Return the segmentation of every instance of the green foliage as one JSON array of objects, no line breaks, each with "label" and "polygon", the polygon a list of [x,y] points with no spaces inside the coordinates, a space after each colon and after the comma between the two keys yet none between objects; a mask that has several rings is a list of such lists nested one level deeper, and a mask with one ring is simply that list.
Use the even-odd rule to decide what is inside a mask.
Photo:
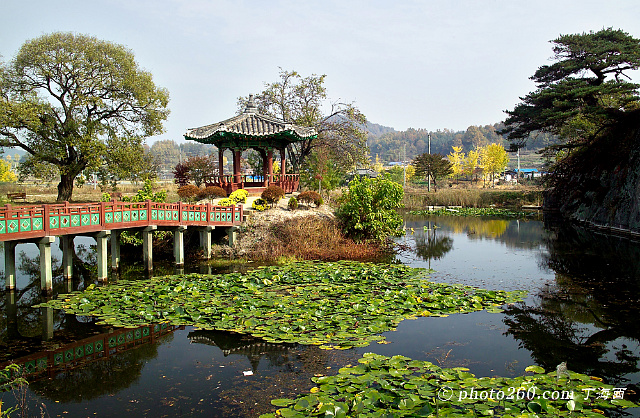
[{"label": "green foliage", "polygon": [[342,194],[340,205],[336,211],[336,215],[343,225],[344,233],[357,240],[363,240],[372,239],[381,241],[391,235],[399,235],[399,229],[402,224],[402,219],[395,209],[402,206],[403,194],[402,186],[389,180],[381,178],[372,179],[365,177],[356,177],[351,182],[347,191]]},{"label": "green foliage", "polygon": [[418,156],[413,160],[412,164],[415,168],[416,176],[430,178],[434,181],[434,188],[438,179],[450,176],[453,172],[453,166],[442,154],[431,154],[425,153]]},{"label": "green foliage", "polygon": [[321,263],[306,262],[258,268],[243,275],[238,273],[209,276],[196,274],[160,277],[147,280],[119,281],[107,287],[90,285],[85,291],[62,295],[57,299],[38,305],[64,310],[66,314],[86,315],[100,318],[99,324],[126,326],[162,322],[178,325],[193,325],[203,329],[228,330],[252,335],[274,343],[286,342],[319,345],[324,348],[338,348],[363,347],[385,338],[380,333],[394,329],[401,320],[418,316],[438,316],[482,310],[501,312],[498,306],[521,300],[525,292],[490,291],[464,286],[428,282],[424,278],[426,271],[405,266],[351,262]]},{"label": "green foliage", "polygon": [[298,200],[296,199],[297,198],[293,196],[289,199],[288,204],[288,209],[292,211],[298,208]]},{"label": "green foliage", "polygon": [[246,200],[249,194],[247,190],[241,189],[235,190],[237,191],[232,192],[229,198],[233,200],[237,203],[246,203]]},{"label": "green foliage", "polygon": [[131,197],[123,197],[121,201],[136,202],[143,202],[149,200],[158,203],[162,203],[166,201],[167,194],[166,190],[161,190],[157,192],[153,192],[153,185],[151,180],[146,180],[143,187],[137,191],[136,195]]},{"label": "green foliage", "polygon": [[0,393],[10,391],[28,383],[22,376],[22,370],[20,365],[14,364],[9,364],[0,370]]},{"label": "green foliage", "polygon": [[212,199],[222,197],[227,197],[226,191],[220,187],[216,186],[208,186],[198,192],[198,199]]},{"label": "green foliage", "polygon": [[[477,378],[464,367],[443,368],[426,361],[419,361],[403,356],[388,357],[372,353],[365,353],[355,366],[342,367],[336,376],[316,376],[311,379],[317,386],[311,389],[309,394],[301,394],[295,399],[277,399],[270,401],[274,406],[285,407],[274,414],[264,414],[259,418],[293,417],[462,417],[496,416],[505,417],[550,417],[569,416],[604,417],[605,413],[601,409],[617,410],[638,405],[627,400],[601,399],[597,396],[603,388],[612,393],[614,386],[602,383],[600,378],[567,371],[569,378],[557,379],[555,371],[547,374],[540,366],[529,366],[524,371],[535,374],[512,378],[498,377],[485,377]],[[544,399],[544,392],[551,399]]]},{"label": "green foliage", "polygon": [[184,201],[194,201],[197,197],[200,191],[199,187],[192,185],[188,184],[179,188],[177,191],[178,196]]},{"label": "green foliage", "polygon": [[431,210],[410,211],[409,214],[414,215],[428,215],[451,216],[476,217],[494,217],[503,218],[522,219],[533,218],[539,216],[537,212],[532,212],[516,211],[507,209],[489,208],[463,208],[447,209],[441,208],[443,209]]},{"label": "green foliage", "polygon": [[74,178],[85,169],[96,170],[107,164],[116,171],[119,162],[116,157],[128,157],[123,163],[128,166],[131,159],[142,158],[142,153],[131,154],[120,149],[124,143],[126,150],[141,150],[142,138],[162,133],[162,124],[169,114],[167,107],[169,95],[166,90],[155,86],[151,74],[139,68],[131,51],[122,46],[85,35],[58,32],[41,36],[24,43],[12,61],[0,69],[0,145],[22,148],[29,153],[25,168],[46,167],[56,169],[61,178],[58,187],[58,201],[71,200]]},{"label": "green foliage", "polygon": [[260,198],[256,199],[252,202],[252,208],[257,211],[264,211],[268,208],[268,204],[264,199]]},{"label": "green foliage", "polygon": [[586,145],[595,139],[604,127],[619,123],[628,113],[639,109],[638,84],[623,80],[629,78],[626,72],[640,68],[640,40],[634,38],[624,31],[607,28],[596,32],[568,35],[562,35],[553,41],[554,63],[541,66],[531,78],[536,84],[537,89],[523,98],[521,102],[511,111],[507,111],[508,116],[503,133],[508,134],[508,138],[519,144],[526,142],[528,135],[537,131],[548,132],[561,136],[567,148]]},{"label": "green foliage", "polygon": [[319,207],[323,204],[323,200],[320,194],[317,192],[311,190],[302,192],[298,195],[297,199],[300,203],[304,203],[308,205],[312,203],[317,207]]},{"label": "green foliage", "polygon": [[261,198],[272,206],[278,203],[279,200],[284,197],[285,193],[281,187],[275,185],[271,185],[266,188],[261,194]]},{"label": "green foliage", "polygon": [[332,153],[324,152],[313,152],[305,162],[300,173],[300,181],[301,185],[308,189],[329,191],[334,190],[345,183],[347,167],[339,165],[335,158],[328,158]]}]

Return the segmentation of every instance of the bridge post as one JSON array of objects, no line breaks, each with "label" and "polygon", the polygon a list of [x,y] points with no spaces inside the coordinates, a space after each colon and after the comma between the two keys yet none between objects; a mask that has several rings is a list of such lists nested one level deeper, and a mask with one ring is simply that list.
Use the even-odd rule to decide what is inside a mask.
[{"label": "bridge post", "polygon": [[4,241],[4,260],[5,270],[6,290],[16,290],[16,282],[15,259],[15,249],[17,245],[15,241]]},{"label": "bridge post", "polygon": [[210,259],[211,255],[212,248],[211,237],[211,231],[216,228],[213,226],[207,226],[199,231],[200,235],[200,246],[205,254],[206,259]]},{"label": "bridge post", "polygon": [[174,248],[175,266],[179,267],[184,265],[184,232],[187,228],[187,226],[181,225],[173,230],[174,240]]},{"label": "bridge post", "polygon": [[120,240],[121,231],[117,230],[113,230],[110,238],[112,265],[111,264],[112,271],[117,271],[119,267],[120,259],[120,245],[119,238]]},{"label": "bridge post", "polygon": [[157,226],[153,225],[144,228],[142,232],[143,240],[143,257],[145,269],[146,273],[151,273],[153,270],[152,245],[153,231],[157,229]]},{"label": "bridge post", "polygon": [[60,245],[62,253],[62,261],[63,279],[66,281],[71,281],[73,274],[73,247],[74,235],[61,235],[60,238]]},{"label": "bridge post", "polygon": [[42,322],[42,341],[49,341],[53,339],[54,335],[54,321],[53,308],[47,307],[40,307]]},{"label": "bridge post", "polygon": [[21,337],[18,330],[17,307],[17,295],[15,289],[11,289],[5,293],[5,309],[7,321],[7,336],[8,340],[17,339]]},{"label": "bridge post", "polygon": [[55,240],[55,236],[46,236],[37,241],[40,252],[40,265],[41,285],[41,289],[43,293],[48,295],[53,293],[52,284],[52,274],[51,251],[51,245]]},{"label": "bridge post", "polygon": [[237,232],[240,228],[236,226],[232,226],[232,227],[227,228],[228,242],[230,247],[234,246],[237,240]]},{"label": "bridge post", "polygon": [[97,243],[97,271],[98,269],[97,277],[98,281],[108,281],[108,274],[107,272],[108,268],[107,241],[111,232],[107,230],[98,233],[95,238]]}]

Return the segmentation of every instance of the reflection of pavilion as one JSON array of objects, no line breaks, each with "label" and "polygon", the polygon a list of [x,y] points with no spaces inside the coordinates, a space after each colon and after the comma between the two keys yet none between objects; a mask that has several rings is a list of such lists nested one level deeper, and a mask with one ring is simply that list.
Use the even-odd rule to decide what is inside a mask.
[{"label": "reflection of pavilion", "polygon": [[252,366],[253,371],[257,370],[260,359],[264,356],[269,358],[273,362],[281,353],[285,353],[297,345],[293,344],[279,343],[281,344],[266,342],[260,339],[245,335],[222,331],[196,330],[189,333],[188,337],[192,343],[197,343],[217,346],[221,350],[225,357],[229,355],[239,355],[246,356],[249,360]]},{"label": "reflection of pavilion", "polygon": [[[291,144],[297,142],[315,138],[317,134],[313,128],[299,126],[268,116],[259,114],[251,94],[248,103],[243,113],[223,121],[201,127],[188,130],[184,136],[188,140],[194,140],[198,142],[215,145],[218,149],[219,157],[219,175],[215,177],[211,185],[222,187],[228,193],[241,188],[262,189],[270,185],[277,185],[281,187],[288,193],[295,191],[299,183],[299,174],[288,174],[286,170],[286,149]],[[261,156],[263,163],[263,174],[249,177],[241,174],[241,153],[248,149],[255,149]],[[223,168],[223,153],[225,149],[230,149],[233,153],[233,175],[224,175]],[[281,174],[273,174],[273,150],[280,150]]]}]

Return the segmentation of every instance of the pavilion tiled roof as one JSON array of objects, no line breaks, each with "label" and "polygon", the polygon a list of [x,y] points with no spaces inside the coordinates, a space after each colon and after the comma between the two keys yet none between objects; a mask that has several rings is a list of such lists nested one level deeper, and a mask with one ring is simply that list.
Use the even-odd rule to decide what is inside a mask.
[{"label": "pavilion tiled roof", "polygon": [[257,113],[257,108],[254,103],[251,95],[249,102],[243,113],[223,121],[197,128],[189,129],[185,135],[185,139],[191,139],[202,142],[227,134],[235,135],[245,137],[273,137],[281,135],[286,135],[300,140],[310,138],[317,135],[315,129],[308,127],[304,127],[285,122],[279,119]]}]

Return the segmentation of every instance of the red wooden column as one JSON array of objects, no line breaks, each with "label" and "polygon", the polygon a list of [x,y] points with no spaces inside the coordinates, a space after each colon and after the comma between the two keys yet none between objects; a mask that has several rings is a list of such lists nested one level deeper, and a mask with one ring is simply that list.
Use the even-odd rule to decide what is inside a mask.
[{"label": "red wooden column", "polygon": [[233,151],[234,153],[234,183],[241,183],[241,151],[237,149]]},{"label": "red wooden column", "polygon": [[219,169],[220,182],[222,183],[222,177],[224,174],[223,170],[224,162],[224,155],[223,157],[224,149],[221,147],[218,148]]},{"label": "red wooden column", "polygon": [[282,148],[280,151],[281,167],[280,169],[281,173],[281,180],[284,180],[284,176],[286,175],[286,148]]},{"label": "red wooden column", "polygon": [[267,165],[267,176],[266,180],[267,186],[271,183],[272,183],[273,175],[273,149],[268,149],[267,154],[266,167]]}]

